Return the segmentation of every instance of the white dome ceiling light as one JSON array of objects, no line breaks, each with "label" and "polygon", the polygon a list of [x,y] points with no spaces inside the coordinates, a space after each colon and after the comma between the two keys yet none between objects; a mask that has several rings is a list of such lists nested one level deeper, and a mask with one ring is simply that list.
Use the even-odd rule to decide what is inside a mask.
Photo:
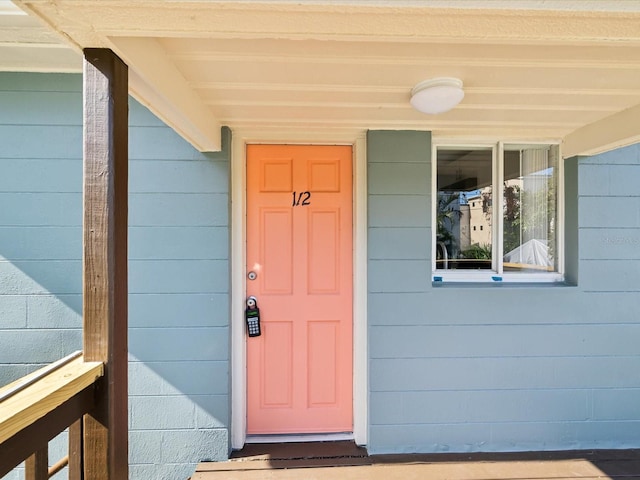
[{"label": "white dome ceiling light", "polygon": [[423,113],[430,114],[437,114],[447,112],[459,104],[464,97],[463,85],[462,81],[456,78],[448,77],[439,77],[420,82],[412,89],[410,102],[413,108]]}]

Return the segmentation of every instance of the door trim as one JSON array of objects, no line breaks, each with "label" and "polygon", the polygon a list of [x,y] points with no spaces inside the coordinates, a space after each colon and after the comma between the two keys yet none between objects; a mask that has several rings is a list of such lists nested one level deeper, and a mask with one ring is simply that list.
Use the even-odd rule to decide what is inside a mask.
[{"label": "door trim", "polygon": [[246,346],[244,314],[246,287],[246,146],[253,143],[329,145],[333,144],[350,145],[353,150],[353,249],[353,398],[354,440],[359,445],[366,445],[368,441],[368,394],[367,327],[367,230],[366,213],[367,197],[366,184],[366,138],[364,132],[359,136],[323,135],[299,137],[290,133],[275,133],[267,135],[250,131],[233,131],[230,173],[231,194],[231,316],[230,320],[231,340],[231,416],[230,420],[231,448],[240,449],[245,445],[247,436],[246,429]]}]

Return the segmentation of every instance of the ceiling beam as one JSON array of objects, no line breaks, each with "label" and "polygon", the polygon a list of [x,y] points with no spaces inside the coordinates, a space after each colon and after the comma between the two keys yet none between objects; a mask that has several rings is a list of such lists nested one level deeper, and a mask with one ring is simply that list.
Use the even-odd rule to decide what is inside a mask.
[{"label": "ceiling beam", "polygon": [[640,142],[640,104],[627,109],[582,127],[567,135],[564,140],[563,147],[563,157],[568,158],[579,155],[593,155]]},{"label": "ceiling beam", "polygon": [[221,151],[221,125],[212,112],[196,94],[156,40],[149,38],[110,38],[114,50],[130,66],[130,93],[141,103],[147,107],[197,149],[202,152]]}]

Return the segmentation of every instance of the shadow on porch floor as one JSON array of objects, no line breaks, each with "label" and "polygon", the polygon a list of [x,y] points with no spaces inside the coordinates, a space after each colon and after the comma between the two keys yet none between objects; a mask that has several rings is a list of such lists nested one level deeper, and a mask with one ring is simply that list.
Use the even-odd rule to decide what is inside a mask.
[{"label": "shadow on porch floor", "polygon": [[453,480],[512,480],[609,479],[640,480],[640,450],[604,450],[509,453],[371,455],[351,442],[313,442],[309,443],[260,444],[248,445],[226,462],[206,462],[199,464],[191,480],[215,480],[219,479],[238,480],[353,480],[357,479],[386,480],[442,479]]}]

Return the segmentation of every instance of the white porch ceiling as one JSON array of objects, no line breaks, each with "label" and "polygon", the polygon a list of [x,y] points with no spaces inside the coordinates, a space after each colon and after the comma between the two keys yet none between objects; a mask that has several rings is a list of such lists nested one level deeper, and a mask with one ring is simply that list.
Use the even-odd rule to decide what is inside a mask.
[{"label": "white porch ceiling", "polygon": [[[21,0],[14,2],[31,15],[2,15],[2,1],[0,5],[0,69],[79,71],[81,47],[109,47],[130,64],[132,93],[200,150],[218,150],[221,124],[245,132],[279,132],[299,138],[312,131],[343,138],[370,129],[430,129],[436,137],[467,140],[502,139],[532,140],[564,139],[564,155],[589,154],[640,140],[640,0],[417,1],[268,1],[166,0]],[[463,79],[466,95],[461,105],[447,113],[431,117],[412,110],[408,102],[410,89],[422,79],[448,75]]]}]

